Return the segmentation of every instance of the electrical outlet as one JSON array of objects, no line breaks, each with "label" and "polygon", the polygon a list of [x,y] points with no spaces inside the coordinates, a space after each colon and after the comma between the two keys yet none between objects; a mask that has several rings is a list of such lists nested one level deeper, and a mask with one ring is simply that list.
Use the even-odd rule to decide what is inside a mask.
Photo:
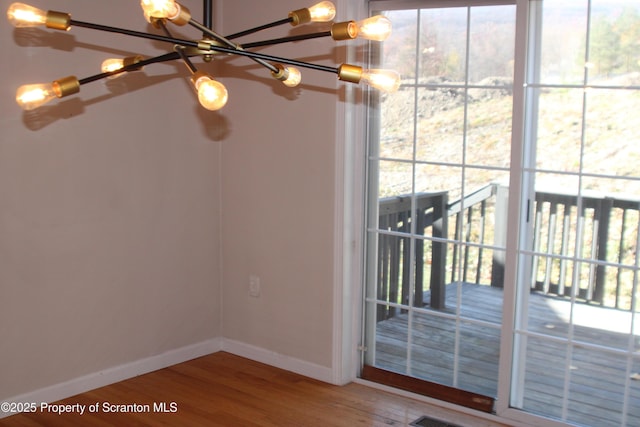
[{"label": "electrical outlet", "polygon": [[259,297],[261,292],[260,279],[258,276],[254,275],[250,275],[249,282],[249,295],[252,297]]}]

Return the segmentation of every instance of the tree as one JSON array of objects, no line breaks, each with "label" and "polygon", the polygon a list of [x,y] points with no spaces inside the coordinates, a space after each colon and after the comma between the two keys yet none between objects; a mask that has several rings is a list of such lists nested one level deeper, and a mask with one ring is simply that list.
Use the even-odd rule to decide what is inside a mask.
[{"label": "tree", "polygon": [[640,14],[636,8],[628,6],[623,8],[620,14],[613,19],[608,17],[601,17],[594,20],[591,30],[589,62],[593,63],[596,67],[596,73],[604,75],[610,75],[614,73],[626,73],[640,70]]},{"label": "tree", "polygon": [[633,7],[628,6],[623,9],[621,14],[614,24],[613,29],[619,38],[621,61],[621,71],[626,72],[636,71],[640,70],[640,13]]},{"label": "tree", "polygon": [[595,20],[591,30],[591,34],[589,56],[589,62],[595,65],[596,73],[602,75],[609,75],[617,70],[620,64],[620,39],[619,35],[615,33],[613,24],[606,18]]}]

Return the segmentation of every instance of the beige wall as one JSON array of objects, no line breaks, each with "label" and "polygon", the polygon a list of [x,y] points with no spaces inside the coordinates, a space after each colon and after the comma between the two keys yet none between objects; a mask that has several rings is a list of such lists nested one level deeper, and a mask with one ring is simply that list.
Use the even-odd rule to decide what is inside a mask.
[{"label": "beige wall", "polygon": [[[0,152],[0,400],[221,336],[219,247],[221,142],[218,130],[221,118],[197,108],[197,102],[185,79],[185,67],[179,63],[150,67],[142,74],[110,82],[100,81],[83,86],[80,94],[31,113],[23,113],[13,101],[16,88],[22,84],[48,81],[72,74],[81,78],[96,74],[103,58],[138,53],[151,56],[157,54],[161,45],[74,27],[69,33],[40,30],[17,32],[4,21],[0,27]],[[72,12],[75,19],[146,31],[137,2],[129,0],[103,2],[59,0],[51,1],[33,0],[36,6]],[[1,0],[2,20],[10,1]]]},{"label": "beige wall", "polygon": [[[230,75],[225,81],[230,91],[230,100],[224,112],[229,122],[229,132],[223,144],[222,186],[223,320],[224,337],[326,367],[332,365],[334,220],[335,196],[336,78],[334,74],[302,69],[303,85],[295,89],[289,89],[269,78],[267,71],[242,59],[234,59],[223,73]],[[308,6],[295,0],[256,2],[252,0],[224,1],[225,32],[230,33],[285,17],[288,11]],[[294,57],[327,64],[335,64],[336,49],[327,49],[326,39],[263,49],[264,53]],[[261,282],[261,296],[253,299],[248,292],[250,275],[257,275]],[[292,31],[290,26],[256,35],[255,39],[279,37]],[[294,32],[310,32],[308,28],[296,28]]]},{"label": "beige wall", "polygon": [[[0,68],[0,398],[15,396],[219,337],[319,367],[332,368],[333,343],[336,169],[336,75],[303,69],[303,86],[291,90],[272,80],[266,70],[243,58],[222,59],[214,68],[230,91],[230,102],[220,114],[201,110],[186,80],[187,70],[179,63],[157,65],[122,79],[84,84],[80,94],[24,114],[13,101],[17,85],[47,81],[75,73],[80,78],[96,74],[103,58],[140,53],[148,57],[163,52],[163,44],[76,28],[67,33],[48,30],[18,31],[0,24],[0,44],[4,57]],[[98,3],[63,0],[48,2],[33,0],[35,6],[73,12],[74,19],[146,31],[135,1],[125,0]],[[292,0],[268,1],[236,0],[217,4],[217,22],[223,12],[226,18],[222,32],[231,32],[286,16],[287,11],[306,6]],[[333,65],[339,49],[327,50],[325,40],[267,49],[263,52],[290,56]],[[260,277],[262,294],[257,298],[249,296],[249,275]],[[197,19],[202,18],[200,1],[188,3]],[[287,26],[263,36],[276,38],[292,30]],[[187,27],[175,31],[189,39],[194,30]],[[0,0],[2,11],[12,2]]]}]

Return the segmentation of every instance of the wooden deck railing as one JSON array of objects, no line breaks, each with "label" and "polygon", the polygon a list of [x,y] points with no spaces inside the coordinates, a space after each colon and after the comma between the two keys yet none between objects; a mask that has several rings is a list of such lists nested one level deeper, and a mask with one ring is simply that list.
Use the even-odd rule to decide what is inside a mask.
[{"label": "wooden deck railing", "polygon": [[[393,303],[424,305],[437,309],[444,308],[445,283],[458,282],[481,284],[502,287],[504,277],[505,251],[485,249],[485,247],[505,247],[508,187],[490,184],[462,199],[448,204],[448,192],[426,193],[381,199],[379,209],[379,226],[382,231],[378,247],[378,298]],[[573,276],[580,279],[575,297],[582,301],[619,309],[631,310],[631,295],[635,293],[633,267],[640,263],[636,245],[640,239],[640,201],[609,197],[583,197],[545,192],[536,192],[534,209],[535,217],[531,288],[535,292],[564,297],[570,295]],[[396,314],[392,305],[380,309],[377,319],[382,320]],[[414,293],[410,295],[410,278],[412,274],[415,282]],[[458,249],[444,240],[464,243]],[[588,261],[577,262],[577,257]],[[572,251],[577,246],[578,254]]]},{"label": "wooden deck railing", "polygon": [[[404,236],[410,233],[424,236],[427,231],[435,240],[431,242],[429,257],[431,267],[429,273],[430,305],[435,308],[444,308],[444,299],[446,252],[446,244],[436,239],[444,239],[447,235],[447,192],[416,194],[414,207],[412,197],[394,197],[381,199],[379,205],[379,228],[387,232],[381,234],[378,246],[378,283],[377,294],[379,299],[395,303],[410,304],[410,276],[413,275],[416,284],[413,296],[413,305],[422,306],[424,302],[424,292],[423,285],[425,276],[424,245],[416,244],[412,249],[411,240]],[[393,306],[381,307],[378,312],[378,321],[394,316],[396,310]],[[421,260],[421,262],[412,262],[412,260]]]},{"label": "wooden deck railing", "polygon": [[[534,241],[534,252],[539,255],[533,256],[532,281],[531,286],[533,290],[547,294],[570,297],[572,291],[571,282],[577,277],[579,285],[575,290],[575,297],[579,300],[619,309],[631,310],[631,296],[634,292],[633,267],[638,265],[637,244],[639,240],[640,201],[610,197],[583,196],[580,200],[574,195],[536,191]],[[577,257],[587,262],[577,262]]]}]

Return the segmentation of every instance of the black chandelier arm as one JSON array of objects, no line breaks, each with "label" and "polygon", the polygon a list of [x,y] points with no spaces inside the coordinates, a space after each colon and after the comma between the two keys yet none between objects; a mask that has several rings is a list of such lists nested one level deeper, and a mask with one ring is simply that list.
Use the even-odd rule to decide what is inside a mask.
[{"label": "black chandelier arm", "polygon": [[141,38],[181,45],[181,46],[198,48],[202,47],[201,43],[197,41],[180,39],[148,33],[136,31],[120,28],[85,22],[71,19],[70,22],[71,26],[81,27],[101,31],[121,34]]},{"label": "black chandelier arm", "polygon": [[236,48],[239,46],[232,42],[225,37],[221,35],[209,28],[208,28],[194,19],[190,19],[188,24],[201,31],[206,35],[212,38],[220,43],[224,44],[231,48]]},{"label": "black chandelier arm", "polygon": [[181,55],[177,52],[172,52],[158,56],[146,59],[140,61],[111,72],[106,72],[94,75],[86,78],[80,79],[78,81],[80,85],[86,84],[122,73],[137,70],[147,65],[171,61],[180,59]]},{"label": "black chandelier arm", "polygon": [[286,24],[293,22],[293,17],[289,17],[284,19],[267,24],[243,31],[226,36],[227,39],[232,40],[238,38],[258,32],[267,29]]},{"label": "black chandelier arm", "polygon": [[[190,18],[189,23],[190,25],[202,31],[206,34],[212,37],[219,42],[225,44],[235,52],[239,52],[243,50],[243,47],[231,41],[225,37],[220,35],[214,31],[208,28],[196,21]],[[258,57],[251,57],[254,61],[270,70],[272,72],[276,73],[279,71],[278,68],[273,65],[266,62]]]},{"label": "black chandelier arm", "polygon": [[[114,27],[74,20],[70,21],[70,25],[96,30],[115,33],[142,38],[165,42],[187,47],[194,47],[200,49],[204,49],[203,42],[180,39]],[[269,55],[243,50],[236,48],[228,48],[207,44],[206,49],[213,51],[248,57],[254,59],[264,61],[272,61],[295,66],[327,72],[338,73],[338,68],[325,66]],[[200,24],[196,23],[199,28],[206,29],[207,33],[212,33],[219,37],[216,33],[208,29]],[[265,63],[268,68],[273,71],[278,69],[275,66]],[[177,55],[174,59],[178,59],[180,56],[176,51],[168,55]],[[237,46],[230,42],[232,46]]]},{"label": "black chandelier arm", "polygon": [[[186,53],[184,51],[184,47],[180,46],[175,46],[174,50],[179,54],[183,62],[192,74],[197,72],[197,69]],[[160,26],[168,37],[172,38],[173,36],[167,27],[163,20],[159,20],[158,22]]]},{"label": "black chandelier arm", "polygon": [[326,32],[321,32],[292,36],[274,39],[262,41],[248,43],[244,43],[242,46],[247,49],[252,48],[265,46],[269,46],[277,44],[307,40],[313,39],[317,38],[328,37],[332,35],[332,31],[324,31]]},{"label": "black chandelier arm", "polygon": [[270,55],[244,50],[240,50],[211,45],[210,50],[212,51],[242,56],[285,64],[314,70],[339,74],[339,68],[327,66],[281,57]]}]

